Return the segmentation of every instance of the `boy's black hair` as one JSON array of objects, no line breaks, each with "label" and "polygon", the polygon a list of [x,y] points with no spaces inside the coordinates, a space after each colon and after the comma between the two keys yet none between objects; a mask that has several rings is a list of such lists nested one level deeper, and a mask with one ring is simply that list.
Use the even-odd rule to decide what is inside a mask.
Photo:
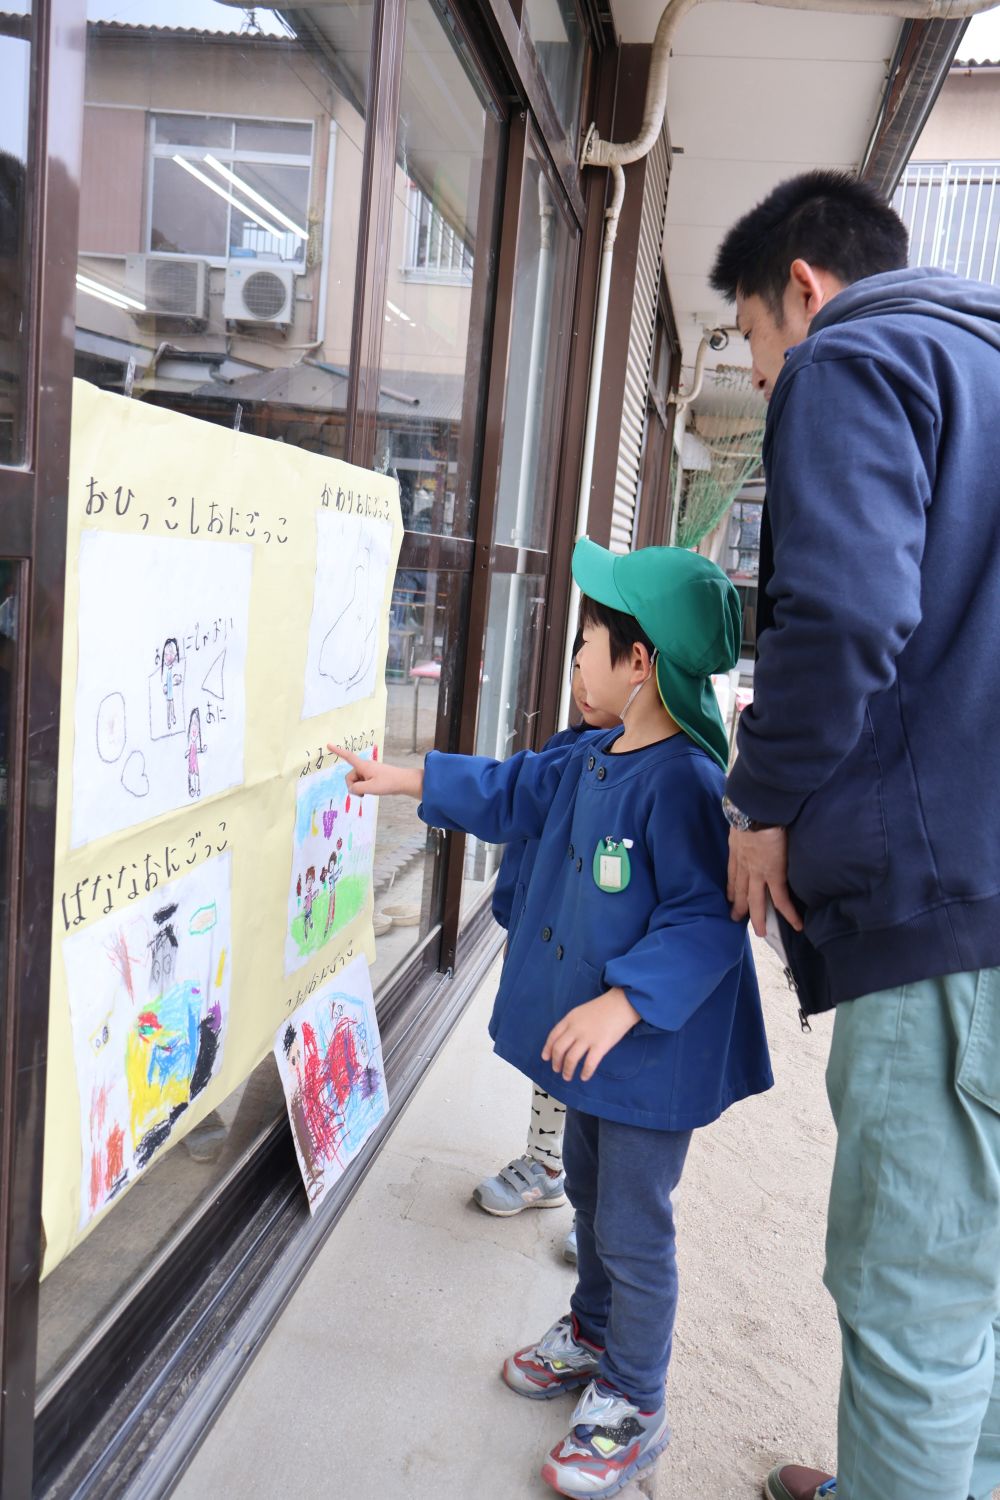
[{"label": "boy's black hair", "polygon": [[577,630],[574,640],[572,650],[572,658],[574,662],[583,644],[583,628]]},{"label": "boy's black hair", "polygon": [[815,170],[784,181],[729,230],[718,251],[710,277],[711,287],[732,302],[739,295],[761,297],[782,327],[784,295],[793,261],[799,258],[849,284],[876,274],[906,267],[908,258],[908,233],[901,219],[874,188],[845,171]]},{"label": "boy's black hair", "polygon": [[615,666],[628,659],[636,642],[643,644],[652,656],[655,649],[654,644],[635,617],[602,604],[585,595],[581,599],[580,614],[581,636],[587,626],[604,627],[608,630],[611,665]]}]

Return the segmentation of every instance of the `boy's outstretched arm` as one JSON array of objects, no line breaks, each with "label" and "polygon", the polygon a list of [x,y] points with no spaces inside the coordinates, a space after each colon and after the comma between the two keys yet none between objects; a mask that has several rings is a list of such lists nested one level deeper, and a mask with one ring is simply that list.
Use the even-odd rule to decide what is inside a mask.
[{"label": "boy's outstretched arm", "polygon": [[331,743],[327,748],[351,766],[346,782],[347,789],[352,795],[363,796],[367,794],[380,796],[395,795],[407,795],[419,800],[423,794],[423,770],[397,767],[384,762],[366,759]]}]

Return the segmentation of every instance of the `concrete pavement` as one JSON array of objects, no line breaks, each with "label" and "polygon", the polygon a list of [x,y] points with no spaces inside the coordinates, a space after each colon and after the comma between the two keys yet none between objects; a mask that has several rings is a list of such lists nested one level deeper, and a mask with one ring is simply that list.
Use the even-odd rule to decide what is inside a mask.
[{"label": "concrete pavement", "polygon": [[[486,1029],[496,970],[481,990],[178,1488],[178,1500],[274,1500],[296,1494],[348,1496],[355,1500],[541,1500],[552,1493],[537,1476],[545,1452],[566,1430],[572,1402],[528,1403],[509,1393],[497,1374],[504,1354],[540,1334],[566,1307],[574,1275],[558,1254],[571,1218],[569,1208],[528,1212],[512,1220],[491,1220],[469,1201],[474,1182],[524,1148],[530,1086],[491,1053]],[[780,1458],[833,1466],[839,1354],[835,1315],[821,1282],[825,1205],[834,1144],[822,1078],[832,1021],[821,1018],[803,1035],[777,961],[757,947],[777,1084],[770,1094],[734,1107],[718,1124],[696,1134],[678,1199],[681,1298],[669,1388],[673,1441],[653,1472],[622,1493],[622,1500],[753,1500],[770,1465]]]}]

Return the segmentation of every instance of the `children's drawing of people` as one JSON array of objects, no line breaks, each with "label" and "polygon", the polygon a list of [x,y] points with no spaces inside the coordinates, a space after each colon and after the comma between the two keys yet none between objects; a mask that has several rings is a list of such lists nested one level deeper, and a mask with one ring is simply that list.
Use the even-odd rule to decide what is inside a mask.
[{"label": "children's drawing of people", "polygon": [[206,753],[206,748],[202,740],[200,710],[196,707],[192,711],[189,719],[187,741],[188,789],[190,798],[198,798],[201,794],[199,755]]},{"label": "children's drawing of people", "polygon": [[313,915],[313,908],[315,897],[315,890],[316,874],[314,866],[310,866],[306,872],[303,896],[303,911],[304,917],[303,932],[306,936],[313,928],[314,924]]},{"label": "children's drawing of people", "polygon": [[175,689],[181,685],[182,675],[178,669],[180,654],[176,638],[167,638],[164,643],[161,658],[161,687],[166,700],[167,732],[171,733],[176,727]]},{"label": "children's drawing of people", "polygon": [[328,905],[323,937],[324,943],[332,928],[334,921],[336,901],[336,885],[339,875],[336,852],[332,851],[327,865],[321,873],[321,882],[327,885],[328,897]]}]

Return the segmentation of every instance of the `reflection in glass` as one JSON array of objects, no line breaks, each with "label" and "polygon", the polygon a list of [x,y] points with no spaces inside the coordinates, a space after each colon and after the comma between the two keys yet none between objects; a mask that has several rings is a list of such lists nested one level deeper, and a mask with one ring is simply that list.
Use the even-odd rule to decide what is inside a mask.
[{"label": "reflection in glass", "polygon": [[[533,744],[536,680],[543,634],[545,595],[545,577],[495,573],[490,584],[484,665],[477,726],[476,753],[502,759]],[[502,850],[467,839],[463,909],[473,904],[495,872]]]},{"label": "reflection in glass", "polygon": [[[495,543],[545,553],[548,548],[554,503],[569,337],[569,318],[577,241],[532,150],[526,155],[522,185],[506,403],[494,536]],[[482,684],[476,735],[476,753],[502,759],[534,743],[535,690],[544,611],[544,576],[496,573],[491,580]],[[470,839],[467,843],[465,904],[491,876],[497,862],[497,853]]]},{"label": "reflection in glass", "polygon": [[523,25],[530,39],[557,116],[564,129],[567,148],[572,159],[576,160],[580,118],[581,92],[586,51],[586,37],[582,22],[573,0],[524,0]]},{"label": "reflection in glass", "polygon": [[[159,0],[88,0],[88,42],[77,298],[77,374],[99,386],[230,426],[240,405],[243,429],[341,456],[351,331],[372,13],[371,4],[326,3],[295,12],[303,35],[272,11],[201,0],[181,12]],[[274,1059],[268,1059],[164,1157],[42,1284],[38,1371],[43,1388],[105,1320],[117,1318],[138,1280],[151,1276],[265,1133],[285,1116]],[[3,580],[0,576],[0,667],[2,663]]]},{"label": "reflection in glass", "polygon": [[29,263],[26,251],[28,138],[31,48],[30,5],[7,4],[0,19],[0,214],[0,464],[12,465],[24,461],[25,384],[27,354],[26,319]]},{"label": "reflection in glass", "polygon": [[[403,766],[420,767],[428,750],[449,747],[439,734],[439,721],[448,703],[458,701],[457,666],[468,595],[468,575],[410,568],[404,564],[397,571],[392,597],[387,678],[388,703],[385,760]],[[406,798],[386,798],[380,805],[374,870],[377,961],[372,970],[376,994],[440,918],[438,836],[418,819],[414,803]]]},{"label": "reflection in glass", "polygon": [[502,545],[547,550],[552,518],[559,449],[556,439],[565,385],[562,375],[568,350],[570,299],[576,240],[533,153],[526,160],[522,186],[506,408],[494,540]]},{"label": "reflection in glass", "polygon": [[376,466],[399,477],[404,524],[409,530],[472,536],[475,442],[485,371],[483,352],[492,258],[488,253],[476,258],[477,235],[493,233],[494,203],[483,199],[484,179],[491,183],[490,158],[495,155],[498,126],[467,63],[449,44],[430,0],[411,0],[407,10],[388,283],[385,313]]},{"label": "reflection in glass", "polygon": [[229,426],[241,407],[240,429],[343,457],[373,5],[340,0],[287,13],[204,0],[174,20],[160,0],[88,0],[88,65],[84,127],[77,312],[77,374],[98,385]]}]

